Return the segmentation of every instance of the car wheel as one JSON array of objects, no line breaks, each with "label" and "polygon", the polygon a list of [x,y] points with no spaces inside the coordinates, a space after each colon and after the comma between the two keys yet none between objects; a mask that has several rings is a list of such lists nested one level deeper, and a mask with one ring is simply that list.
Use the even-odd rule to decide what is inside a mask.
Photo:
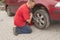
[{"label": "car wheel", "polygon": [[42,29],[47,28],[50,24],[49,16],[47,12],[45,10],[41,9],[40,9],[36,11],[35,11],[33,15],[33,22],[36,27],[40,29]]},{"label": "car wheel", "polygon": [[7,10],[7,15],[10,16],[14,16],[14,15],[10,10],[8,6],[7,8],[6,12]]}]

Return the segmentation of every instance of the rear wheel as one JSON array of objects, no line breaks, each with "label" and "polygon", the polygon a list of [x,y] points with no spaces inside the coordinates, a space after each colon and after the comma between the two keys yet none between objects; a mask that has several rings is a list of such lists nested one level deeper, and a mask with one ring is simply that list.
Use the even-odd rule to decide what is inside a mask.
[{"label": "rear wheel", "polygon": [[47,28],[50,24],[50,22],[48,14],[45,10],[41,9],[40,9],[36,11],[35,11],[33,15],[33,22],[36,27],[40,29],[42,29]]},{"label": "rear wheel", "polygon": [[14,16],[14,15],[10,10],[8,6],[6,9],[8,17],[9,16]]}]

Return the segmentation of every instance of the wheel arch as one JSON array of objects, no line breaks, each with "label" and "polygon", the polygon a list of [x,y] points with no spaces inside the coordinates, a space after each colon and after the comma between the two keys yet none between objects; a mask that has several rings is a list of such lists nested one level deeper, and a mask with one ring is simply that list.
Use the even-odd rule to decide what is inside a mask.
[{"label": "wheel arch", "polygon": [[42,4],[36,4],[32,10],[34,10],[31,12],[35,13],[34,12],[39,9],[43,9],[46,10],[47,14],[48,13],[50,20],[51,22],[51,20],[48,8]]},{"label": "wheel arch", "polygon": [[[43,9],[46,10],[49,13],[48,8],[42,4],[37,4],[33,8],[34,11],[35,11],[35,8],[36,10],[38,9]],[[36,8],[38,8],[36,9]]]}]

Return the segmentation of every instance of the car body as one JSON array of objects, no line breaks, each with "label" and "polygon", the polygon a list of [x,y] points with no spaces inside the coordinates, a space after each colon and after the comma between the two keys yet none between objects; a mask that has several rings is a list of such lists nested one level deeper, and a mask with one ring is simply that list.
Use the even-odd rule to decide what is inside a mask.
[{"label": "car body", "polygon": [[[50,20],[56,20],[60,21],[60,0],[34,0],[36,3],[35,7],[31,10],[37,9],[36,10],[38,10],[40,8],[41,8],[47,12]],[[26,0],[5,0],[5,8],[7,9],[8,6],[10,11],[11,12],[15,14],[17,9],[20,8],[18,7],[27,2],[27,0]]]}]

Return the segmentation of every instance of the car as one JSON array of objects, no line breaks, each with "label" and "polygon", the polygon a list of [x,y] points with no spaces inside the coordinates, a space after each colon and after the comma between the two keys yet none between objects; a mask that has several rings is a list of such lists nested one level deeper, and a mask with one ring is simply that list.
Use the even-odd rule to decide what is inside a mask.
[{"label": "car", "polygon": [[[37,28],[42,29],[48,28],[52,20],[55,20],[60,21],[60,0],[33,0],[37,3],[36,4],[34,7],[33,9],[32,7],[33,19],[32,21]],[[23,4],[27,2],[27,0],[5,0],[4,4],[5,2],[5,8],[7,12],[8,15],[10,16],[16,13],[16,11],[19,7],[20,6]]]}]

